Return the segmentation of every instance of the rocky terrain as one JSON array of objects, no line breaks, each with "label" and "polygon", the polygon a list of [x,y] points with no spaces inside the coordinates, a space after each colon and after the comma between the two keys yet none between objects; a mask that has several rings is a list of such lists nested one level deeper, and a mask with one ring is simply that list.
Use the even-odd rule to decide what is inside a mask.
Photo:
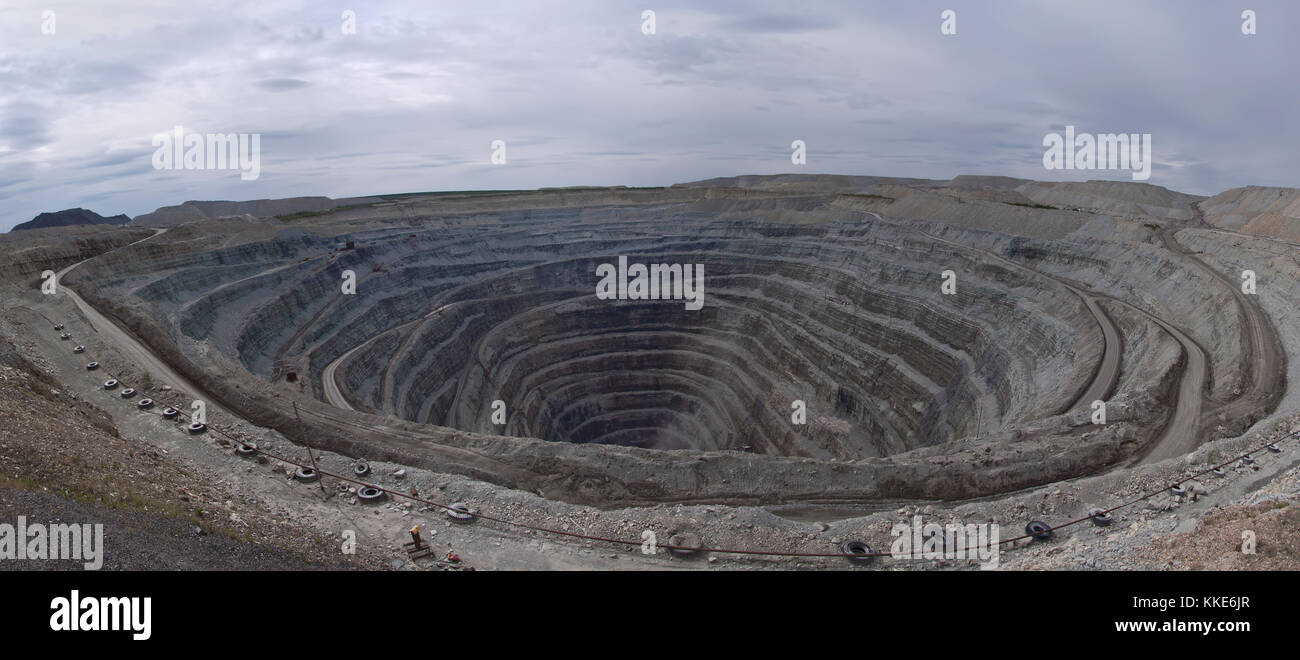
[{"label": "rocky terrain", "polygon": [[37,215],[33,220],[15,225],[11,231],[38,229],[82,225],[100,225],[123,226],[129,223],[131,219],[123,214],[110,217],[105,217],[87,209],[77,208],[54,212],[47,212]]},{"label": "rocky terrain", "polygon": [[1204,201],[1201,206],[1209,223],[1218,228],[1291,241],[1300,240],[1300,196],[1295,189],[1270,187],[1249,187],[1229,190]]},{"label": "rocky terrain", "polygon": [[139,227],[162,227],[215,219],[254,219],[280,216],[295,217],[307,217],[328,212],[336,208],[382,201],[381,199],[349,199],[333,200],[327,197],[299,197],[273,200],[262,200],[235,202],[229,201],[188,201],[178,205],[159,208],[153,212],[141,215],[131,220],[130,224]]},{"label": "rocky terrain", "polygon": [[8,282],[23,288],[39,286],[40,274],[48,270],[55,271],[149,236],[151,232],[146,229],[121,229],[95,225],[88,225],[24,231],[20,233],[11,232],[0,236],[0,247],[5,257],[0,263],[0,275]]},{"label": "rocky terrain", "polygon": [[[12,525],[19,514],[35,525],[56,522],[104,525],[103,570],[244,570],[252,568],[288,570],[384,566],[372,551],[347,559],[320,539],[316,532],[278,520],[212,475],[181,466],[151,443],[121,433],[111,414],[49,377],[48,366],[23,358],[25,343],[14,344],[0,341],[0,506],[5,523]],[[81,569],[82,561],[0,561],[0,570],[32,570]]]},{"label": "rocky terrain", "polygon": [[[190,202],[138,218],[112,241],[4,265],[17,271],[55,263],[65,295],[42,297],[32,281],[5,294],[9,340],[61,356],[44,374],[92,397],[105,394],[35,319],[77,319],[77,340],[93,332],[97,360],[182,402],[198,398],[248,441],[314,448],[323,467],[345,473],[356,458],[370,460],[387,486],[463,500],[496,516],[636,543],[642,529],[693,534],[711,544],[830,554],[849,537],[887,544],[889,525],[912,516],[1021,525],[1030,517],[1073,518],[1199,471],[1267,437],[1283,449],[1208,485],[1194,508],[1181,498],[1151,500],[1113,526],[1060,535],[1077,553],[1034,544],[1003,564],[1015,567],[1162,567],[1157,554],[1193,569],[1227,561],[1170,547],[1169,535],[1232,527],[1268,488],[1284,512],[1293,499],[1298,449],[1289,435],[1300,397],[1291,389],[1300,337],[1292,320],[1300,286],[1287,189],[1245,189],[1206,199],[1133,182],[1044,183],[1001,177],[959,177],[950,181],[782,175],[717,179],[662,188],[588,188],[232,202]],[[314,501],[283,481],[283,465],[243,471],[228,445],[165,440],[198,473],[239,474],[238,485],[297,525],[334,534],[356,504],[354,487],[340,480]],[[483,568],[620,567],[637,556],[528,531],[455,527],[446,532],[449,544],[473,548]],[[701,309],[684,299],[608,300],[596,297],[599,267],[629,263],[703,266]],[[696,566],[775,567],[818,563],[722,555]],[[418,503],[377,509],[378,520],[431,518],[438,510]],[[393,549],[405,521],[369,526],[375,545]],[[521,533],[548,556],[520,558],[500,546]],[[126,421],[148,443],[158,428]],[[1105,423],[1095,423],[1093,401],[1105,401]],[[1255,273],[1255,290],[1241,289],[1246,270]],[[1284,550],[1259,566],[1296,559]],[[282,477],[268,492],[265,469]],[[1182,509],[1193,520],[1166,525]],[[1263,527],[1284,534],[1285,518]],[[341,289],[351,272],[356,294]]]}]

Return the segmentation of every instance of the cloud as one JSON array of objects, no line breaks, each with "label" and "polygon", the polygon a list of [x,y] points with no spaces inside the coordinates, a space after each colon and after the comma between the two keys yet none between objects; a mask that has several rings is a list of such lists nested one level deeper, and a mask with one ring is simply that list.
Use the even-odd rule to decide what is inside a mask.
[{"label": "cloud", "polygon": [[36,104],[22,101],[13,101],[0,108],[0,144],[5,150],[18,152],[35,149],[48,144],[52,141],[46,109]]},{"label": "cloud", "polygon": [[259,88],[274,92],[288,91],[310,86],[312,84],[303,80],[288,78],[278,78],[258,81],[254,84]]},{"label": "cloud", "polygon": [[[495,0],[451,4],[388,0],[357,6],[357,34],[344,34],[339,8],[312,4],[234,0],[230,6],[134,0],[110,3],[59,2],[57,35],[39,33],[40,2],[0,9],[6,39],[0,40],[0,209],[10,226],[42,212],[98,202],[135,215],[190,198],[243,199],[305,195],[351,196],[392,191],[590,185],[659,185],[718,176],[790,170],[788,145],[796,138],[808,143],[808,171],[941,178],[972,172],[1055,180],[1072,174],[1042,170],[1043,133],[1071,123],[1084,132],[1152,132],[1156,163],[1151,183],[1203,195],[1246,184],[1293,185],[1300,177],[1290,145],[1300,143],[1300,87],[1288,84],[1300,44],[1281,22],[1292,8],[1279,0],[1256,2],[1261,32],[1243,37],[1233,12],[1197,11],[1176,0],[1141,3],[1101,0],[1080,8],[1059,3],[958,3],[958,35],[939,34],[940,12],[952,3],[813,0],[794,9],[777,0],[656,1],[656,34],[641,33],[643,4],[620,0],[581,4]],[[154,171],[151,137],[178,125],[204,132],[262,134],[263,172],[257,181],[243,181],[234,172]],[[489,166],[490,143],[506,140],[510,163]]]},{"label": "cloud", "polygon": [[801,33],[835,29],[839,24],[832,17],[826,16],[819,17],[804,15],[782,14],[764,14],[750,17],[738,17],[722,22],[720,27],[726,30],[730,30],[765,34],[778,33]]},{"label": "cloud", "polygon": [[112,167],[128,163],[132,163],[137,164],[147,162],[152,156],[153,151],[132,151],[106,155],[102,157],[85,161],[77,166],[81,169],[92,169]]}]

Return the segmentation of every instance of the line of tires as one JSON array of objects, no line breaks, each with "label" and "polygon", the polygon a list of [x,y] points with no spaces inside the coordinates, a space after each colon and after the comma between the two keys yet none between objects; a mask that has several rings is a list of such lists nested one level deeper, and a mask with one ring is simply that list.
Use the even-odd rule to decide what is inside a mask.
[{"label": "line of tires", "polygon": [[[146,397],[136,401],[136,407],[140,410],[150,410],[155,404],[155,400]],[[198,434],[206,431],[206,425],[195,422],[187,425],[186,430],[191,434]],[[164,419],[173,420],[179,416],[179,410],[166,406],[161,415]],[[104,381],[102,385],[103,389],[107,391],[115,390],[121,384],[115,377]],[[121,390],[118,395],[123,399],[131,399],[138,394],[137,390],[128,387]],[[102,366],[98,361],[91,361],[86,364],[87,371],[96,371]],[[84,345],[76,345],[73,349],[73,354],[82,354],[85,350]],[[67,332],[61,332],[60,340],[67,340],[71,338],[71,334]],[[55,330],[60,331],[64,329],[63,324],[55,324]]]},{"label": "line of tires", "polygon": [[[1111,512],[1149,498],[1165,490],[1145,494],[1140,498],[1106,509],[1094,508],[1089,510],[1087,517],[1065,523],[1055,528],[1042,521],[1034,520],[1026,524],[1024,536],[1003,540],[998,544],[1004,544],[1027,538],[1037,541],[1048,541],[1054,536],[1054,531],[1087,520],[1100,527],[1108,526],[1114,521]],[[1237,460],[1243,466],[1253,466],[1256,462],[1252,454],[1266,450],[1272,453],[1281,453],[1281,449],[1275,442],[1264,445],[1216,466],[1193,475],[1168,487],[1168,492],[1177,497],[1186,497],[1198,488],[1186,484],[1208,473],[1221,478],[1227,475],[1223,467]],[[856,564],[864,564],[879,556],[887,556],[889,553],[876,553],[865,541],[850,539],[841,544],[841,556]],[[700,549],[700,538],[692,532],[680,532],[669,538],[669,554],[684,558],[694,556]],[[465,502],[457,502],[445,507],[446,516],[453,522],[461,524],[473,522],[477,517]],[[357,492],[358,502],[375,503],[386,500],[389,490],[377,486],[362,483]],[[300,465],[295,473],[296,479],[305,483],[316,482],[321,476],[315,468]],[[255,444],[241,443],[236,448],[236,455],[251,457],[262,453]],[[353,474],[359,478],[370,474],[371,468],[366,461],[360,460],[353,464]],[[203,433],[208,429],[204,423],[192,422],[187,425],[187,431],[191,434]],[[167,406],[161,413],[162,418],[173,420],[180,416],[180,410]],[[138,409],[145,410],[153,407],[154,401],[149,398],[143,398],[136,403]],[[118,380],[110,378],[103,383],[103,389],[110,392],[120,385]],[[133,398],[137,393],[135,389],[127,387],[120,391],[119,396],[123,399]],[[948,548],[952,541],[940,530],[927,535],[944,534],[943,545]],[[85,366],[88,371],[99,370],[100,363],[92,361]],[[84,353],[84,346],[78,344],[72,351],[77,354]],[[71,340],[71,333],[61,332],[60,340]],[[1293,438],[1300,434],[1298,426],[1287,438]],[[63,324],[54,324],[55,331],[65,330]],[[818,554],[814,556],[837,556],[832,553]],[[747,551],[735,551],[743,555]]]}]

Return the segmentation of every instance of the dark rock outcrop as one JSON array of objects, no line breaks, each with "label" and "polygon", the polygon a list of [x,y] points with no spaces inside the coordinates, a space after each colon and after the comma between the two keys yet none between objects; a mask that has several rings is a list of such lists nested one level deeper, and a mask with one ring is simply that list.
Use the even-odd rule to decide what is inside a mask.
[{"label": "dark rock outcrop", "polygon": [[109,217],[105,217],[87,209],[75,208],[54,212],[45,212],[38,215],[32,220],[15,226],[12,231],[39,229],[80,225],[102,225],[125,226],[132,220],[124,214]]}]

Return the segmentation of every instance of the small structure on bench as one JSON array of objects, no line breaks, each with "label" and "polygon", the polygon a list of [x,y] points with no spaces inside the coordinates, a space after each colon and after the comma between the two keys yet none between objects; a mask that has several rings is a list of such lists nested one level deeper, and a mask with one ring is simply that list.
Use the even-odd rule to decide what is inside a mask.
[{"label": "small structure on bench", "polygon": [[417,524],[412,527],[409,531],[413,540],[402,545],[411,560],[413,560],[433,555],[433,551],[429,544],[422,539],[420,535],[421,527]]}]

